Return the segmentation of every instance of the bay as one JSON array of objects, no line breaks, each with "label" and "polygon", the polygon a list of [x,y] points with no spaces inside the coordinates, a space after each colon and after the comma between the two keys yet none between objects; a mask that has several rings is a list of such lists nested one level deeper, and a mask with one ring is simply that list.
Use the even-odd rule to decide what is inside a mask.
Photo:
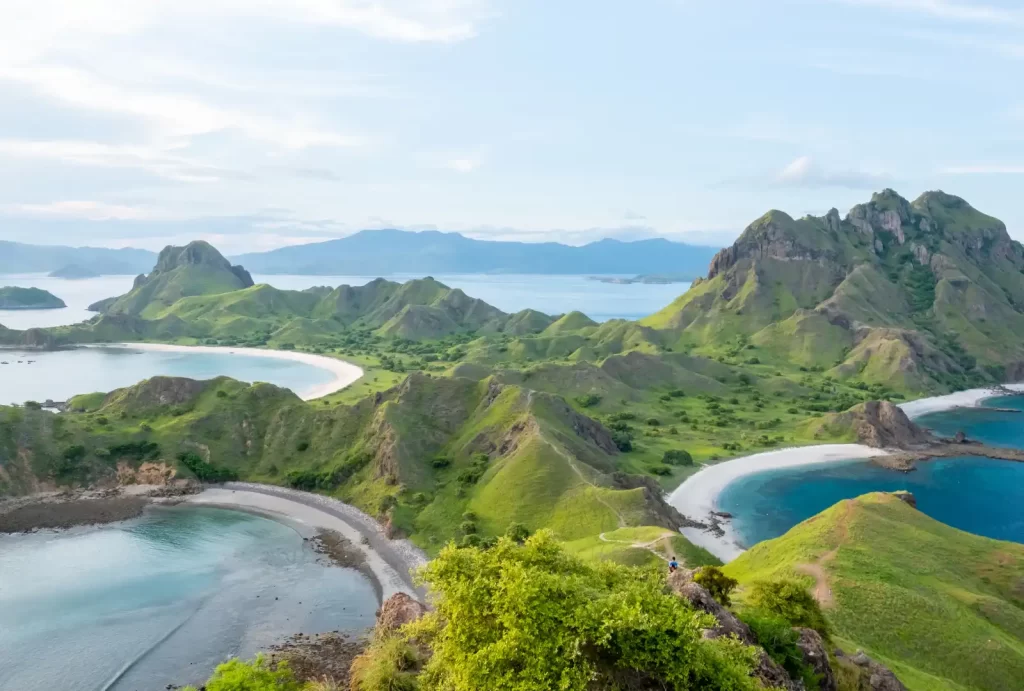
[{"label": "bay", "polygon": [[[948,525],[983,536],[1024,543],[1024,463],[977,457],[958,457],[921,462],[909,474],[891,471],[866,461],[853,461],[769,471],[748,475],[729,484],[717,498],[718,509],[733,514],[732,525],[741,542],[747,547],[783,534],[795,525],[840,501],[871,492],[907,490],[914,494],[920,511]],[[962,429],[968,437],[994,445],[1024,449],[1024,412],[996,411],[983,407],[956,409],[923,416],[914,421],[942,435],[951,436]],[[989,399],[983,405],[1024,411],[1024,395]]]},{"label": "bay", "polygon": [[77,394],[111,391],[157,375],[207,379],[223,375],[245,382],[261,381],[288,388],[299,395],[332,381],[335,376],[329,371],[303,362],[233,353],[228,348],[223,352],[164,352],[134,349],[130,347],[91,347],[52,351],[0,349],[0,370],[0,404],[21,403],[31,400],[42,402],[48,399],[63,401]]},{"label": "bay", "polygon": [[291,634],[327,631],[360,631],[373,624],[377,601],[372,584],[359,572],[323,564],[292,526],[239,511],[202,507],[156,508],[135,520],[106,526],[0,537],[0,688],[22,691],[85,690],[131,691],[164,689],[169,684],[199,683],[207,678],[217,663],[233,656],[249,657]]}]

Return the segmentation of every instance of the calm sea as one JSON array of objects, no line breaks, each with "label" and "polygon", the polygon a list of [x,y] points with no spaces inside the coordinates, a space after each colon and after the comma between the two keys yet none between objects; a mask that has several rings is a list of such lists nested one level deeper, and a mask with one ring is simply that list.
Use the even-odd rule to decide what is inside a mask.
[{"label": "calm sea", "polygon": [[322,564],[295,529],[278,522],[240,512],[204,507],[157,508],[136,520],[108,526],[0,537],[0,689],[15,691],[148,691],[205,680],[218,662],[235,655],[250,656],[291,634],[338,630],[358,632],[373,624],[377,601],[371,583],[358,572]]},{"label": "calm sea", "polygon": [[229,353],[140,351],[129,348],[91,347],[57,351],[30,351],[0,348],[0,404],[21,403],[31,400],[43,402],[47,399],[62,401],[76,394],[111,391],[157,375],[207,379],[222,375],[246,382],[267,382],[290,389],[300,395],[332,380],[334,375],[329,371],[305,363],[288,360]]},{"label": "calm sea", "polygon": [[[918,463],[917,470],[905,474],[887,470],[863,461],[770,471],[745,477],[730,484],[718,498],[719,509],[734,514],[733,526],[746,547],[779,536],[795,525],[841,500],[876,491],[908,490],[915,495],[919,509],[933,518],[966,531],[993,538],[1024,542],[1024,464],[985,458],[963,457]],[[916,422],[949,436],[962,429],[970,437],[992,444],[1024,448],[1024,413],[1000,412],[977,409],[960,409],[920,417]],[[1024,397],[1015,396],[989,400],[987,405],[1024,410]]]},{"label": "calm sea", "polygon": [[[436,275],[436,279],[451,287],[460,288],[472,297],[479,298],[509,313],[529,308],[552,314],[581,310],[597,322],[615,318],[638,319],[658,311],[688,289],[689,283],[661,285],[629,284],[613,284],[590,280],[583,276],[515,275]],[[134,276],[104,276],[99,278],[73,281],[34,274],[21,275],[0,275],[0,286],[36,287],[47,290],[64,300],[68,307],[60,310],[0,311],[0,323],[9,328],[18,329],[74,324],[96,316],[85,308],[96,301],[129,292]],[[253,280],[283,289],[299,290],[314,286],[362,285],[373,279],[363,276],[321,276],[255,275]],[[393,275],[385,278],[402,282],[418,277],[411,275]]]}]

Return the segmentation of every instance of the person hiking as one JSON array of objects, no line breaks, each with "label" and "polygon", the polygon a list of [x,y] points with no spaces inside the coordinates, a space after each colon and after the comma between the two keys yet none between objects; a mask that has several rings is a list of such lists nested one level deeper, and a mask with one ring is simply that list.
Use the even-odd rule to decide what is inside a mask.
[{"label": "person hiking", "polygon": [[669,562],[669,570],[670,574],[675,572],[679,567],[678,563],[675,556],[672,556]]}]

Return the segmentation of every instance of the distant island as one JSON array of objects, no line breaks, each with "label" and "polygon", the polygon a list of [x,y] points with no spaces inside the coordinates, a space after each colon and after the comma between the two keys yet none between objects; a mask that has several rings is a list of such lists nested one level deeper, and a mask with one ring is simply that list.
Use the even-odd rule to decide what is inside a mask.
[{"label": "distant island", "polygon": [[636,284],[666,285],[677,283],[688,283],[694,280],[694,275],[674,274],[653,274],[651,275],[638,275],[631,278],[608,276],[588,276],[588,280],[611,284],[623,285]]},{"label": "distant island", "polygon": [[45,290],[34,288],[8,287],[0,288],[0,310],[58,309],[66,307],[64,301]]},{"label": "distant island", "polygon": [[90,269],[77,264],[69,264],[49,273],[47,277],[71,280],[80,280],[98,277],[102,275]]},{"label": "distant island", "polygon": [[232,263],[244,265],[249,271],[261,274],[349,275],[385,276],[399,274],[431,275],[444,274],[533,274],[578,275],[617,274],[658,275],[683,274],[695,276],[704,274],[717,248],[684,244],[661,238],[626,242],[607,238],[580,247],[551,242],[536,243],[478,240],[456,233],[432,231],[415,232],[398,230],[365,230],[344,238],[231,257]]}]

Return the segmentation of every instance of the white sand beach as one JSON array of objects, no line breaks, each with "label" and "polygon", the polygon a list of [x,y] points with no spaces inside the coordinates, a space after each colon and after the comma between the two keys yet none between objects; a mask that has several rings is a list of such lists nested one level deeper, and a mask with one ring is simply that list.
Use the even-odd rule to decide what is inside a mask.
[{"label": "white sand beach", "polygon": [[[706,466],[688,479],[669,495],[668,503],[690,518],[706,523],[713,511],[717,511],[717,499],[726,486],[738,479],[747,475],[768,470],[832,463],[856,459],[863,459],[886,454],[885,450],[857,444],[831,444],[784,449],[756,454]],[[691,542],[706,549],[727,563],[738,556],[745,550],[737,543],[737,537],[726,519],[720,523],[725,534],[718,536],[712,532],[696,528],[684,528],[682,532]]]},{"label": "white sand beach", "polygon": [[919,399],[898,405],[905,414],[912,419],[929,413],[938,412],[963,407],[974,407],[978,406],[987,399],[1001,395],[1003,389],[1018,392],[1024,392],[1024,383],[1004,384],[999,388],[979,388],[961,391],[945,395]]},{"label": "white sand beach", "polygon": [[251,348],[211,346],[189,346],[153,343],[122,343],[88,347],[108,347],[126,348],[159,352],[205,352],[221,354],[235,354],[254,357],[260,357],[301,362],[330,372],[335,376],[330,382],[296,393],[304,400],[311,400],[323,397],[347,387],[359,380],[364,374],[363,370],[356,365],[336,358],[302,352]]},{"label": "white sand beach", "polygon": [[428,560],[425,554],[408,540],[388,540],[377,521],[354,507],[328,497],[284,488],[250,483],[227,483],[222,487],[208,489],[187,499],[187,503],[238,509],[273,517],[277,516],[315,528],[322,528],[335,531],[347,539],[354,549],[362,553],[367,567],[380,589],[383,600],[400,591],[422,601],[424,597],[423,591],[415,586],[410,573]]}]

